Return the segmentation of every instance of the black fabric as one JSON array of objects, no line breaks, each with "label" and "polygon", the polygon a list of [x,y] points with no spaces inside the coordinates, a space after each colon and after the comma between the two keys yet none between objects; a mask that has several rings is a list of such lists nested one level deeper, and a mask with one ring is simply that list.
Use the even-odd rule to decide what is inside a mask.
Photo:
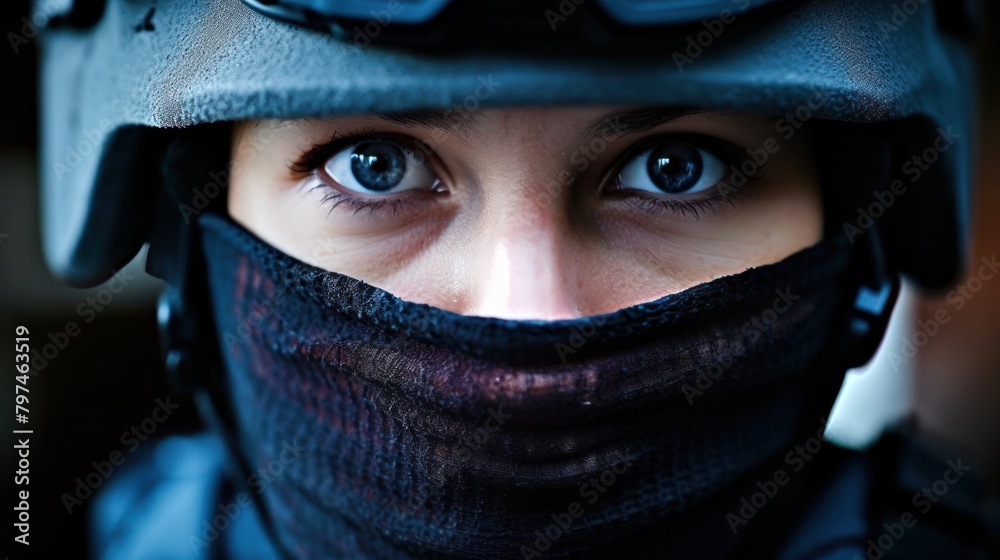
[{"label": "black fabric", "polygon": [[824,411],[810,409],[816,402],[828,402],[844,371],[823,350],[844,306],[844,287],[851,251],[843,237],[833,237],[786,259],[609,314],[563,321],[518,321],[466,316],[401,300],[362,281],[309,266],[279,252],[226,218],[208,214],[200,217],[216,322],[243,451],[250,465],[271,475],[261,492],[283,546],[299,558],[604,558],[611,554],[717,557],[736,549],[740,540],[709,502],[726,504],[725,491],[789,450]]}]

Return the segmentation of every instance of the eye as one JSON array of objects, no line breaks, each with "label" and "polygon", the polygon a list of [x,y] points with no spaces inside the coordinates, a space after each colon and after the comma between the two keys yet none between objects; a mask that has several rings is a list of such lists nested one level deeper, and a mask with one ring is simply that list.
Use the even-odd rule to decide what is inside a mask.
[{"label": "eye", "polygon": [[377,139],[357,142],[337,152],[327,160],[324,169],[333,180],[349,191],[368,194],[388,194],[411,190],[434,190],[439,187],[440,182],[422,154],[413,149],[389,140]]},{"label": "eye", "polygon": [[724,179],[726,172],[726,165],[720,158],[705,150],[684,142],[672,140],[664,140],[652,145],[627,161],[617,176],[613,190],[621,191],[626,190],[641,191],[672,195],[693,194],[710,189]]}]

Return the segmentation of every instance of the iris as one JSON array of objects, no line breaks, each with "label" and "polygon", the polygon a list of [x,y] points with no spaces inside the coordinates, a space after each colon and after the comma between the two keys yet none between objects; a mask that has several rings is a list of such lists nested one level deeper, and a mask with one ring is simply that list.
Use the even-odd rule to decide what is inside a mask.
[{"label": "iris", "polygon": [[703,170],[703,161],[698,149],[687,144],[671,142],[662,144],[651,151],[647,163],[647,173],[654,184],[663,191],[670,194],[680,194],[692,188],[702,176]]},{"label": "iris", "polygon": [[351,155],[351,172],[360,185],[373,191],[387,191],[398,185],[404,177],[407,169],[406,160],[406,155],[403,150],[396,146],[380,142],[365,142],[357,145]]}]

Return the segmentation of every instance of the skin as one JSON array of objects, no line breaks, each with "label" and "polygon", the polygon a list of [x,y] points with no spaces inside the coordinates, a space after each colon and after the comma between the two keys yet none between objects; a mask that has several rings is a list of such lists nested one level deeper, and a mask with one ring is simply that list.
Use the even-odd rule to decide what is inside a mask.
[{"label": "skin", "polygon": [[[676,115],[672,121],[627,128],[633,108],[587,107],[479,110],[473,114],[421,120],[367,116],[285,121],[252,121],[234,126],[228,209],[234,219],[276,248],[314,266],[359,278],[403,298],[463,314],[518,319],[564,319],[604,313],[652,300],[725,275],[778,261],[822,239],[822,205],[816,172],[805,129],[786,141],[771,119],[737,114],[709,112]],[[669,140],[678,134],[699,134],[732,143],[744,157],[773,137],[779,147],[763,168],[763,174],[743,187],[679,195],[630,189],[615,192],[613,180],[636,142],[653,137]],[[425,161],[440,180],[436,192],[426,189],[395,194],[364,195],[331,185],[331,174],[301,169],[295,165],[314,145],[358,133],[412,137],[429,147]],[[323,200],[331,188],[342,197],[404,200],[372,210]],[[697,214],[649,204],[650,199],[703,200],[711,194],[713,201],[699,205]],[[609,134],[600,143],[587,135],[603,122]],[[733,163],[721,157],[725,170]],[[726,171],[725,183],[736,183]]]}]

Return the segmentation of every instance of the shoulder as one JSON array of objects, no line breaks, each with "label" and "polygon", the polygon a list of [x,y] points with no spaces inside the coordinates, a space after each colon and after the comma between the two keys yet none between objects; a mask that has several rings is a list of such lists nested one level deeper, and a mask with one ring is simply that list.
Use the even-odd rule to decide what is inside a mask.
[{"label": "shoulder", "polygon": [[253,501],[246,498],[237,501],[227,475],[228,457],[223,442],[214,433],[203,432],[192,435],[171,436],[136,452],[112,478],[97,497],[91,512],[91,546],[94,557],[103,560],[156,558],[161,559],[246,558],[266,560],[280,558],[269,542]]},{"label": "shoulder", "polygon": [[993,511],[983,482],[960,454],[919,434],[913,427],[903,424],[886,431],[876,444],[863,452],[838,452],[839,456],[816,486],[816,491],[779,556],[783,560],[848,560],[868,558],[991,558],[996,556],[996,536],[1000,517]]}]

